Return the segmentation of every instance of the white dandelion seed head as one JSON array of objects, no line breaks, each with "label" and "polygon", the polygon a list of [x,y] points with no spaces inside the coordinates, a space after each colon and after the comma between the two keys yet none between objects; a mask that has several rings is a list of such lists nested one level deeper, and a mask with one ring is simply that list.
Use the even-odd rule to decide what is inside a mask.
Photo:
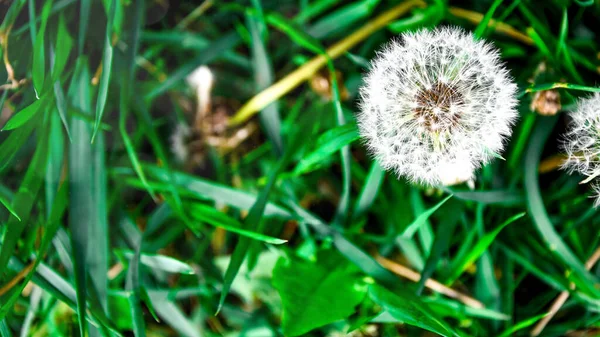
[{"label": "white dandelion seed head", "polygon": [[600,94],[595,94],[592,96],[578,101],[576,109],[570,113],[571,121],[562,143],[562,148],[567,156],[567,158],[561,167],[571,173],[576,172],[586,177],[585,182],[590,182],[596,197],[594,207],[600,206]]},{"label": "white dandelion seed head", "polygon": [[491,44],[475,40],[473,35],[457,28],[439,28],[432,31],[422,30],[412,33],[403,34],[400,38],[389,43],[372,62],[370,70],[361,89],[361,110],[357,116],[360,133],[372,153],[384,168],[392,170],[414,182],[431,185],[456,183],[471,180],[476,169],[487,163],[503,150],[504,140],[511,134],[511,127],[517,115],[515,108],[517,101],[515,97],[517,88],[500,60],[498,52]]}]

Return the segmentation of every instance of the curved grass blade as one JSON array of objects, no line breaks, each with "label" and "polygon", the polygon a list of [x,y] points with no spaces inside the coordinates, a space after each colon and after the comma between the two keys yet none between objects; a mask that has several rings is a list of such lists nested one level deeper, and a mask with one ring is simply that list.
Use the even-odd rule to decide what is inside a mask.
[{"label": "curved grass blade", "polygon": [[557,117],[541,119],[537,124],[532,133],[530,143],[525,153],[524,170],[524,181],[527,200],[528,211],[536,228],[545,242],[549,249],[581,278],[580,282],[575,283],[591,294],[598,294],[598,290],[595,288],[594,284],[598,283],[597,278],[592,276],[586,269],[580,260],[565,243],[555,229],[549,217],[544,204],[538,181],[538,167],[543,149],[547,139],[554,126],[557,121]]}]

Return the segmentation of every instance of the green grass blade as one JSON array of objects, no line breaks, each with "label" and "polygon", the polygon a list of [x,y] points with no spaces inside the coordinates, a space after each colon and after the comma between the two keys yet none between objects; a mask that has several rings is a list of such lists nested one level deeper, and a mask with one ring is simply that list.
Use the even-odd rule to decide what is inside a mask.
[{"label": "green grass blade", "polygon": [[355,203],[352,214],[353,219],[357,219],[364,215],[373,204],[380,191],[381,184],[382,184],[385,177],[385,172],[377,162],[373,162],[370,169],[362,189]]},{"label": "green grass blade", "polygon": [[54,84],[54,91],[55,99],[57,110],[63,125],[67,134],[68,139],[72,142],[72,139],[67,119],[67,103],[64,96],[64,92],[61,85],[59,81],[55,81]]},{"label": "green grass blade", "polygon": [[420,214],[409,226],[408,225],[401,235],[406,238],[411,238],[418,229],[425,224],[428,219],[443,205],[454,195],[449,195],[441,201],[434,206]]},{"label": "green grass blade", "polygon": [[[251,46],[253,67],[257,93],[271,85],[274,79],[272,65],[265,46],[263,35],[266,30],[260,29],[264,27],[263,17],[260,15],[262,26],[259,25],[259,20],[249,16],[247,18],[249,30],[251,34],[252,40]],[[281,135],[281,121],[278,102],[276,101],[267,106],[260,112],[259,116],[261,123],[265,129],[268,137],[273,144],[276,151],[280,156],[283,152],[283,143]],[[255,1],[255,7],[260,8],[259,1]]]},{"label": "green grass blade", "polygon": [[[92,150],[89,140],[91,136],[91,128],[85,121],[72,117],[71,126],[73,140],[69,145],[69,191],[70,195],[69,212],[69,224],[71,243],[73,254],[72,258],[74,267],[77,313],[79,320],[80,335],[84,336],[87,330],[87,324],[85,320],[87,301],[88,246],[90,245],[88,230],[96,218],[97,206],[93,197],[93,183],[94,179],[91,166],[93,162]],[[91,115],[90,76],[86,58],[79,57],[68,95],[71,104],[86,114]]]},{"label": "green grass blade", "polygon": [[45,65],[46,61],[45,56],[46,53],[45,48],[45,33],[48,20],[52,6],[52,0],[45,0],[41,15],[41,24],[36,36],[33,48],[33,59],[32,74],[34,87],[38,96],[42,96],[42,91],[45,79]]},{"label": "green grass blade", "polygon": [[[198,199],[205,200],[211,200],[235,207],[239,209],[246,210],[250,209],[257,199],[256,195],[252,194],[194,176],[179,172],[173,171],[174,183],[181,188],[180,193],[186,193]],[[163,183],[159,185],[152,184],[153,187],[165,191],[169,191],[172,183],[169,171],[164,168],[151,165],[143,165],[144,169],[148,172],[150,176]],[[265,216],[274,216],[282,218],[291,218],[290,212],[284,208],[274,203],[267,203],[265,211]]]},{"label": "green grass blade", "polygon": [[450,268],[452,273],[446,282],[448,284],[453,284],[456,279],[466,270],[468,266],[475,262],[494,241],[499,233],[508,225],[521,218],[526,214],[524,213],[520,213],[513,216],[491,231],[480,238],[472,249],[470,249],[466,255],[457,257],[453,262]]},{"label": "green grass blade", "polygon": [[17,219],[20,223],[21,219],[17,213],[11,205],[11,202],[7,200],[2,196],[0,196],[0,203]]},{"label": "green grass blade", "polygon": [[506,337],[513,336],[516,332],[524,329],[529,327],[534,324],[547,315],[546,313],[539,315],[528,318],[517,323],[511,327],[502,332],[498,337]]},{"label": "green grass blade", "polygon": [[89,19],[90,15],[92,0],[81,0],[80,3],[79,19],[79,23],[78,28],[79,28],[78,37],[78,55],[80,56],[83,54],[88,26]]},{"label": "green grass blade", "polygon": [[243,225],[236,220],[217,210],[213,207],[198,203],[194,203],[186,206],[191,212],[190,216],[194,219],[205,222],[216,227],[225,229],[226,230],[252,239],[272,244],[282,244],[288,241],[269,236],[249,230],[242,229]]},{"label": "green grass blade", "polygon": [[[269,176],[267,184],[263,188],[252,206],[246,219],[245,223],[250,231],[254,229],[258,228],[269,198],[270,193],[275,183],[276,179],[282,168],[289,159],[289,155],[286,155],[279,160],[277,166],[273,168]],[[224,277],[222,289],[217,310],[217,314],[220,311],[231,286],[245,258],[251,243],[250,239],[245,237],[241,237],[236,246],[232,255],[231,260]]]},{"label": "green grass blade", "polygon": [[117,0],[111,0],[111,4],[108,13],[108,19],[106,29],[102,61],[102,72],[99,83],[98,94],[96,105],[95,123],[93,132],[91,138],[92,144],[100,127],[106,104],[107,99],[112,66],[113,52],[112,40],[113,24],[115,16],[117,4]]},{"label": "green grass blade", "polygon": [[56,81],[63,75],[63,71],[69,59],[70,53],[72,49],[73,45],[73,40],[69,33],[67,25],[65,19],[64,15],[60,15],[59,20],[56,41],[54,63],[52,69],[52,80]]},{"label": "green grass blade", "polygon": [[334,128],[326,132],[318,138],[315,149],[303,157],[294,170],[294,175],[300,175],[314,170],[318,168],[320,164],[327,161],[329,156],[355,141],[359,139],[359,136],[356,124],[349,123]]},{"label": "green grass blade", "polygon": [[[432,276],[437,267],[437,265],[443,255],[448,249],[455,229],[459,221],[459,217],[461,216],[460,208],[452,210],[452,212],[448,212],[444,218],[440,220],[440,223],[436,232],[430,253],[427,259],[420,278],[417,289],[417,294],[421,293],[427,280]],[[447,207],[454,207],[448,204]],[[448,196],[444,201],[448,200]]]},{"label": "green grass blade", "polygon": [[478,38],[484,37],[488,26],[490,21],[492,18],[494,13],[498,7],[502,4],[503,0],[495,0],[492,4],[489,9],[486,13],[481,21],[478,25],[474,33],[474,35]]},{"label": "green grass blade", "polygon": [[[42,186],[47,158],[47,147],[43,146],[38,146],[28,167],[18,191],[13,199],[12,206],[15,213],[20,215],[21,219],[11,216],[6,223],[6,227],[11,229],[5,232],[1,240],[2,244],[0,251],[0,279],[4,279],[8,271],[6,267],[10,258],[14,253],[19,239],[29,221],[36,201],[36,197]],[[46,128],[41,127],[41,131],[37,140],[40,144],[46,144],[48,133]]]}]

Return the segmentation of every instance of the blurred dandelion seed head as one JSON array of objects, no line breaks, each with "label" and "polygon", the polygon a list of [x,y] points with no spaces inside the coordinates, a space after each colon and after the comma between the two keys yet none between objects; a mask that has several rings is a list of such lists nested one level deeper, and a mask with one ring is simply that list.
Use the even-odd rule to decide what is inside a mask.
[{"label": "blurred dandelion seed head", "polygon": [[569,127],[562,143],[562,148],[567,157],[562,167],[570,173],[577,172],[587,177],[584,182],[590,182],[595,195],[595,207],[600,206],[600,94],[595,94],[592,96],[578,101],[577,107],[574,111],[570,113],[571,121]]},{"label": "blurred dandelion seed head", "polygon": [[358,116],[359,130],[369,149],[384,168],[392,170],[414,182],[432,185],[442,184],[449,185],[471,180],[476,169],[490,161],[494,154],[502,151],[505,138],[511,134],[511,128],[517,115],[515,108],[517,101],[515,97],[517,88],[500,60],[498,52],[491,44],[475,40],[472,34],[457,28],[440,28],[432,31],[422,30],[412,33],[403,34],[400,38],[389,43],[372,62],[370,70],[361,89],[361,110]]}]

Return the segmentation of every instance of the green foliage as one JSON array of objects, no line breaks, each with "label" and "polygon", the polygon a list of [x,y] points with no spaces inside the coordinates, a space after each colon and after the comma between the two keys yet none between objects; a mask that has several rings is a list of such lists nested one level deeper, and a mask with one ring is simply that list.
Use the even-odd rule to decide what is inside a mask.
[{"label": "green foliage", "polygon": [[[0,91],[0,337],[9,336],[275,336],[420,336],[430,333],[446,336],[526,336],[542,321],[559,292],[568,292],[569,298],[543,330],[541,336],[591,335],[600,328],[597,313],[600,306],[599,268],[586,263],[600,244],[600,218],[580,177],[557,170],[558,145],[577,98],[598,93],[598,43],[600,8],[597,1],[406,1],[276,0],[222,1],[17,0],[0,2],[0,77],[7,79]],[[366,152],[355,123],[360,83],[370,61],[385,43],[403,32],[438,25],[457,25],[495,44],[520,89],[519,118],[505,152],[477,173],[474,188],[464,185],[438,188],[414,185],[385,171]],[[556,116],[541,116],[530,110],[536,94],[550,89],[559,93],[562,107]],[[200,65],[208,66],[215,79],[203,97],[185,79]],[[254,97],[260,98],[254,119],[234,114]]]},{"label": "green foliage", "polygon": [[337,252],[333,250],[321,250],[316,253],[316,262],[308,261],[294,257],[287,258],[283,257],[278,261],[273,271],[273,285],[278,291],[282,299],[283,312],[282,321],[282,327],[284,335],[293,336],[301,335],[313,329],[349,316],[355,311],[355,307],[362,301],[366,293],[367,287],[363,277],[358,269]]}]

